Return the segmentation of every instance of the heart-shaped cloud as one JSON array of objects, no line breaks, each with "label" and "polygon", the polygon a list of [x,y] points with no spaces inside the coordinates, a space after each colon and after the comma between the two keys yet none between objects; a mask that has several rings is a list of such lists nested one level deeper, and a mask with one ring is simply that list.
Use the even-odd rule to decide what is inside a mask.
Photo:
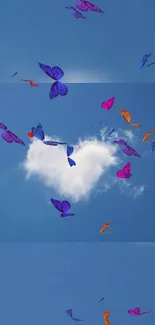
[{"label": "heart-shaped cloud", "polygon": [[[96,138],[90,138],[86,140],[79,140],[78,144],[74,145],[74,150],[72,157],[77,165],[71,168],[68,164],[66,152],[66,146],[50,147],[45,145],[40,141],[34,138],[31,142],[25,160],[22,164],[22,166],[26,172],[28,178],[34,175],[38,176],[46,186],[53,188],[63,199],[63,196],[70,198],[75,202],[88,197],[102,175],[105,174],[110,167],[117,165],[118,161],[116,155],[118,148],[108,141],[108,142],[103,139],[101,141]],[[46,136],[46,140],[51,140],[60,141],[60,139],[52,138]]]}]

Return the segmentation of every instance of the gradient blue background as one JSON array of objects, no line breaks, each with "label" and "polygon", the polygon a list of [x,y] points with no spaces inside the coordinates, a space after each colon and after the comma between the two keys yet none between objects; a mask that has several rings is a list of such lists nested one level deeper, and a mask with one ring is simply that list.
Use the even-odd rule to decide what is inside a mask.
[{"label": "gradient blue background", "polygon": [[[139,143],[135,148],[142,154],[150,147],[140,142],[145,133],[154,127],[154,117],[155,87],[153,83],[129,84],[106,83],[94,84],[92,79],[90,84],[68,84],[69,92],[67,96],[50,101],[48,95],[51,82],[38,67],[38,61],[53,65],[60,65],[64,70],[67,79],[67,71],[81,70],[83,74],[93,71],[103,77],[105,71],[113,76],[112,81],[139,81],[143,82],[154,81],[154,68],[139,70],[139,62],[142,55],[148,51],[153,51],[153,40],[154,20],[153,1],[120,2],[98,1],[98,5],[105,10],[105,15],[94,13],[87,13],[88,21],[76,20],[64,6],[74,4],[64,1],[22,2],[16,1],[3,1],[0,13],[1,27],[0,31],[1,45],[0,58],[1,64],[0,83],[0,93],[1,121],[28,144],[27,132],[38,122],[42,124],[47,134],[60,136],[66,142],[75,144],[79,137],[90,136],[100,131],[91,129],[94,123],[98,125],[102,121],[109,127],[130,129],[119,113],[119,108],[127,109],[132,113],[133,121],[143,125],[142,130],[135,130],[131,127],[139,136]],[[155,241],[154,225],[155,227],[153,202],[154,196],[154,166],[155,156],[151,152],[140,159],[132,157],[133,175],[132,181],[134,185],[147,185],[146,192],[134,202],[131,198],[121,195],[116,187],[105,193],[98,195],[94,194],[89,202],[81,202],[72,206],[76,214],[75,218],[62,221],[55,209],[47,203],[49,198],[59,196],[36,180],[25,182],[25,175],[19,168],[19,164],[25,157],[26,149],[15,144],[8,145],[1,139],[0,180],[0,205],[1,209],[0,228],[0,241],[7,241],[47,241]],[[116,99],[115,107],[107,113],[100,108],[101,101],[114,95]],[[104,237],[100,236],[99,230],[108,220],[113,222],[112,228],[113,235]],[[41,82],[44,77],[44,82],[35,88],[30,88],[29,84],[21,84],[17,81],[21,78],[26,78]],[[20,73],[12,80],[11,75],[16,71]],[[115,167],[112,172],[113,177],[116,173]]]},{"label": "gradient blue background", "polygon": [[[84,320],[83,324],[93,325],[94,324],[103,325],[103,320],[102,315],[104,311],[111,310],[111,315],[108,320],[113,324],[139,325],[154,324],[155,320],[154,311],[154,298],[155,286],[154,282],[155,266],[154,262],[155,256],[155,251],[154,247],[139,247],[127,244],[102,244],[98,243],[90,244],[28,244],[0,244],[0,258],[1,262],[0,275],[0,303],[1,307],[0,318],[0,322],[4,325],[22,325],[63,324],[65,325],[76,324],[64,314],[66,309],[72,308],[75,317],[78,317]],[[132,317],[128,315],[128,309],[132,309],[140,305],[141,311],[153,311],[150,314],[137,317]],[[98,304],[98,301],[103,297],[105,302]]]}]

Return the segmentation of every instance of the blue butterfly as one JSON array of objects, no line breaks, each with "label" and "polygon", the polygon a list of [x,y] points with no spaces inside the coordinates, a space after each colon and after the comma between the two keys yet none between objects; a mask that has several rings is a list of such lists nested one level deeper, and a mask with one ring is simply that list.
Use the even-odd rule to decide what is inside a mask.
[{"label": "blue butterfly", "polygon": [[70,158],[70,157],[74,150],[74,148],[72,147],[67,146],[67,154],[68,162],[71,167],[73,166],[77,166],[76,165],[75,161]]}]

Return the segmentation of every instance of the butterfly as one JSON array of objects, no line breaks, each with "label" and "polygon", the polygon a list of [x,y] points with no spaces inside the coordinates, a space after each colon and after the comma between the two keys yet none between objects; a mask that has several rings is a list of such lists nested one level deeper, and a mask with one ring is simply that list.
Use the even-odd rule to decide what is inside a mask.
[{"label": "butterfly", "polygon": [[51,99],[53,99],[59,95],[63,96],[67,95],[68,91],[68,89],[66,85],[59,81],[64,75],[64,73],[62,69],[61,68],[57,66],[51,67],[41,63],[38,63],[39,67],[51,78],[55,80],[56,80],[52,85],[50,90],[49,97]]},{"label": "butterfly", "polygon": [[43,128],[41,124],[40,123],[36,126],[38,127],[32,127],[31,131],[32,129],[32,131],[28,133],[29,138],[30,137],[34,137],[34,136],[38,139],[42,141],[43,141],[45,137],[44,134]]},{"label": "butterfly", "polygon": [[67,154],[68,162],[71,167],[73,166],[77,166],[76,165],[75,161],[70,158],[71,154],[73,153],[74,149],[73,147],[67,146]]},{"label": "butterfly", "polygon": [[111,324],[108,320],[109,315],[110,317],[110,311],[105,312],[103,314],[104,324],[107,325],[111,325]]},{"label": "butterfly", "polygon": [[72,11],[72,14],[75,18],[79,18],[86,19],[86,17],[82,15],[79,11],[77,11],[75,7],[71,6],[67,7],[64,8],[68,9]]},{"label": "butterfly", "polygon": [[152,153],[155,149],[155,141],[153,139],[152,144]]},{"label": "butterfly", "polygon": [[113,133],[115,130],[116,129],[112,129],[107,136],[108,137],[110,137]]},{"label": "butterfly", "polygon": [[152,54],[152,53],[147,54],[147,52],[143,57],[140,63],[140,68],[143,68]]},{"label": "butterfly", "polygon": [[139,128],[143,125],[135,123],[131,123],[131,116],[130,112],[126,110],[127,111],[120,109],[120,113],[126,122],[133,126],[134,127]]},{"label": "butterfly", "polygon": [[19,73],[17,72],[16,72],[11,76],[13,77]]},{"label": "butterfly", "polygon": [[76,215],[73,213],[67,213],[67,211],[71,208],[71,204],[67,201],[62,201],[61,203],[61,201],[50,198],[50,200],[54,207],[61,212],[60,218],[61,217],[65,217],[72,216]]},{"label": "butterfly", "polygon": [[130,173],[131,165],[132,164],[128,163],[122,168],[124,169],[117,171],[117,177],[120,178],[127,179],[125,178],[129,178],[133,175]]},{"label": "butterfly", "polygon": [[8,143],[12,143],[14,142],[25,146],[25,143],[12,132],[7,129],[7,126],[2,123],[0,123],[0,129],[4,130],[3,131],[1,135],[3,139],[4,140]]},{"label": "butterfly", "polygon": [[110,223],[107,223],[101,228],[100,233],[104,233],[107,228],[112,224],[112,222],[108,222]]},{"label": "butterfly", "polygon": [[139,153],[135,151],[132,147],[128,146],[126,141],[122,139],[120,140],[115,140],[114,143],[117,144],[124,146],[123,147],[123,151],[127,156],[131,156],[132,155],[136,157],[141,157]]},{"label": "butterfly", "polygon": [[140,312],[140,308],[138,307],[132,310],[128,310],[128,314],[130,314],[132,316],[137,316],[145,314],[150,313],[150,311],[146,312]]},{"label": "butterfly", "polygon": [[106,110],[110,110],[112,107],[114,103],[115,98],[113,97],[111,98],[107,101],[106,102],[102,102],[101,107]]},{"label": "butterfly", "polygon": [[73,316],[72,309],[68,309],[70,310],[66,310],[67,315],[71,317],[73,320],[78,321],[82,321],[82,320],[78,318],[74,318]]},{"label": "butterfly", "polygon": [[76,5],[76,7],[82,11],[86,11],[90,10],[96,12],[104,13],[102,9],[101,9],[95,5],[88,1],[83,0],[79,0]]},{"label": "butterfly", "polygon": [[97,302],[99,303],[103,301],[104,299],[104,297],[102,298]]},{"label": "butterfly", "polygon": [[21,81],[30,82],[30,86],[33,87],[38,86],[38,83],[37,83],[32,80],[23,80]]}]

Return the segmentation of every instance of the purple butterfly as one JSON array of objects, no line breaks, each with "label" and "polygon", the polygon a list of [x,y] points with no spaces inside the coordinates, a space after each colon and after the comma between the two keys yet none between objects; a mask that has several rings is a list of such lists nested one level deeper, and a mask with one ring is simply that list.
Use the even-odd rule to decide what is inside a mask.
[{"label": "purple butterfly", "polygon": [[65,213],[71,208],[71,204],[67,201],[62,201],[61,203],[61,201],[50,198],[50,200],[54,207],[61,212],[62,212],[60,216],[61,217],[65,217],[72,216],[76,215],[73,213]]},{"label": "purple butterfly", "polygon": [[90,2],[82,0],[79,0],[76,5],[76,7],[82,11],[86,11],[90,10],[96,12],[104,13],[104,12],[103,10],[99,8],[95,5]]},{"label": "purple butterfly", "polygon": [[123,146],[123,151],[127,156],[131,156],[132,155],[136,157],[141,157],[139,153],[135,151],[132,147],[128,146],[126,141],[122,139],[120,140],[115,140],[114,143],[118,144]]},{"label": "purple butterfly", "polygon": [[79,18],[86,19],[86,17],[82,15],[79,11],[77,11],[75,7],[71,6],[68,7],[64,7],[72,11],[72,13],[75,18]]},{"label": "purple butterfly", "polygon": [[59,81],[64,75],[64,74],[63,70],[59,67],[57,66],[51,67],[41,63],[38,63],[39,67],[51,78],[55,80],[57,80],[52,84],[49,95],[50,99],[53,99],[59,95],[63,96],[67,95],[68,91],[68,89],[66,85]]},{"label": "purple butterfly", "polygon": [[8,130],[6,126],[2,123],[0,123],[0,128],[4,130],[3,131],[1,135],[3,139],[4,140],[8,143],[12,143],[15,142],[17,143],[25,146],[25,143],[12,132]]},{"label": "purple butterfly", "polygon": [[67,315],[73,319],[75,321],[84,321],[78,318],[74,318],[73,316],[72,309],[68,309],[70,310],[66,310]]}]

